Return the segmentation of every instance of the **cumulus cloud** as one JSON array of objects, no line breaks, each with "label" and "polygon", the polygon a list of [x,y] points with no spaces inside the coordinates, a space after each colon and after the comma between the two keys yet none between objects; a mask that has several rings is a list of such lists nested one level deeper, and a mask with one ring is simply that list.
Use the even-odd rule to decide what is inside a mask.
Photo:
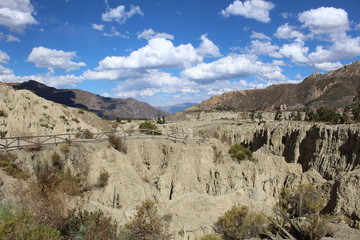
[{"label": "cumulus cloud", "polygon": [[334,35],[345,32],[345,31],[349,30],[349,24],[348,15],[346,11],[342,9],[330,7],[320,7],[320,8],[308,10],[303,12],[298,15],[298,20],[303,23],[302,28],[309,28],[312,34],[322,34],[326,33]]},{"label": "cumulus cloud", "polygon": [[61,68],[67,70],[65,71],[70,71],[79,69],[81,67],[86,66],[86,64],[82,62],[75,62],[71,60],[76,57],[76,52],[67,52],[60,50],[50,49],[43,47],[35,47],[29,55],[27,61],[35,63],[36,68],[37,67],[43,67],[48,68],[52,73],[54,68]]},{"label": "cumulus cloud", "polygon": [[279,53],[285,57],[290,58],[292,62],[301,63],[307,63],[308,61],[307,54],[309,50],[309,48],[307,47],[305,47],[305,43],[300,39],[295,39],[295,40],[293,43],[289,44],[285,44],[280,48]]},{"label": "cumulus cloud", "polygon": [[265,34],[253,31],[250,37],[252,39],[260,39],[267,40],[271,40],[271,38],[266,35]]},{"label": "cumulus cloud", "polygon": [[201,39],[202,41],[200,45],[196,50],[201,56],[212,57],[220,57],[221,55],[219,48],[210,40],[207,38],[207,34],[205,34],[201,36]]},{"label": "cumulus cloud", "polygon": [[0,50],[0,64],[7,64],[10,59],[10,57],[4,52]]},{"label": "cumulus cloud", "polygon": [[226,18],[231,16],[232,15],[239,15],[244,17],[253,19],[258,20],[258,21],[267,23],[270,22],[270,18],[269,13],[275,6],[272,2],[268,1],[260,0],[247,0],[243,2],[239,0],[235,0],[232,4],[225,8],[227,9],[221,11],[221,14]]},{"label": "cumulus cloud", "polygon": [[100,31],[103,31],[105,26],[102,24],[93,24],[91,25],[93,29]]},{"label": "cumulus cloud", "polygon": [[106,22],[116,21],[117,22],[120,24],[124,24],[127,20],[136,14],[144,16],[142,15],[144,15],[139,6],[131,6],[129,11],[127,11],[125,10],[125,6],[121,5],[119,5],[119,6],[115,8],[109,9],[104,13],[102,15],[102,20]]},{"label": "cumulus cloud", "polygon": [[244,78],[248,77],[252,75],[256,75],[261,80],[274,77],[280,77],[279,81],[286,78],[281,74],[282,71],[280,67],[272,64],[264,64],[258,61],[256,56],[252,55],[244,54],[237,54],[235,55],[227,56],[217,60],[210,63],[201,63],[193,67],[184,70],[181,74],[184,77],[196,82],[206,84],[219,80],[227,80],[239,78]]},{"label": "cumulus cloud", "polygon": [[276,45],[272,45],[270,41],[260,41],[256,39],[256,40],[251,41],[251,43],[248,49],[248,52],[251,53],[259,55],[266,55],[277,58],[282,58],[283,56],[277,51],[281,48],[280,47]]},{"label": "cumulus cloud", "polygon": [[304,34],[299,31],[295,30],[295,27],[292,26],[287,23],[284,24],[278,27],[276,33],[273,35],[277,38],[282,39],[291,39],[298,38],[302,40],[305,40],[306,38]]},{"label": "cumulus cloud", "polygon": [[11,31],[22,32],[28,25],[37,24],[37,22],[32,15],[34,11],[33,7],[30,2],[30,0],[0,0],[0,25],[3,25],[9,28]]},{"label": "cumulus cloud", "polygon": [[128,69],[150,69],[173,68],[177,67],[180,68],[188,67],[192,65],[202,61],[202,57],[198,55],[196,49],[190,44],[174,46],[172,42],[166,39],[162,38],[155,38],[149,40],[147,45],[137,50],[132,52],[129,56],[110,56],[100,61],[99,66],[96,70],[105,70]]},{"label": "cumulus cloud", "polygon": [[164,33],[158,33],[156,32],[152,29],[147,29],[142,32],[137,34],[138,39],[143,38],[147,40],[149,40],[153,38],[163,38],[171,40],[175,39],[174,38],[174,36],[170,34]]},{"label": "cumulus cloud", "polygon": [[330,71],[337,69],[343,66],[339,61],[335,62],[330,62],[314,63],[313,65],[315,68],[319,70]]}]

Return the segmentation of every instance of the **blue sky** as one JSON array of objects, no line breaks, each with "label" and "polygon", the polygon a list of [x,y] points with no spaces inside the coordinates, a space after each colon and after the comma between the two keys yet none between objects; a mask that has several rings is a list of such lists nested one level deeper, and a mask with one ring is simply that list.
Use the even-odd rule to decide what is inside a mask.
[{"label": "blue sky", "polygon": [[78,88],[104,96],[117,97],[132,97],[156,106],[187,102],[199,102],[215,95],[230,91],[265,87],[272,84],[285,83],[295,83],[314,72],[327,72],[360,59],[360,0],[306,0],[300,1],[278,0],[269,1],[257,0],[112,0],[0,0],[0,82],[22,82],[31,79],[59,88]]}]

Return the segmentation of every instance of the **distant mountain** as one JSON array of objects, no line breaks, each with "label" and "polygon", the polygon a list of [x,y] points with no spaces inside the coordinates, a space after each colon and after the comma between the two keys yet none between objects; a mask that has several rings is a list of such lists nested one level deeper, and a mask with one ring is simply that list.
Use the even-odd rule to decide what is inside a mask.
[{"label": "distant mountain", "polygon": [[161,109],[162,110],[171,114],[182,111],[194,105],[199,104],[197,103],[182,103],[173,105],[165,106],[158,106],[157,108]]},{"label": "distant mountain", "polygon": [[315,73],[304,79],[301,83],[295,84],[286,84],[272,85],[264,89],[248,90],[229,92],[211,98],[189,108],[185,111],[216,110],[235,110],[239,111],[260,110],[273,110],[278,108],[282,105],[286,105],[288,109],[297,109],[305,107],[317,108],[321,106],[333,107],[337,108],[346,106],[352,103],[353,98],[360,92],[360,60],[349,65],[344,66],[327,74]]},{"label": "distant mountain", "polygon": [[30,90],[37,95],[51,101],[73,107],[83,108],[84,109],[95,113],[100,116],[112,119],[121,118],[133,118],[140,119],[138,118],[157,119],[158,114],[166,116],[169,114],[148,104],[131,98],[113,98],[103,97],[89,92],[76,89],[57,89],[35,81],[31,80],[29,81],[13,85],[13,88],[17,90],[24,89]]}]

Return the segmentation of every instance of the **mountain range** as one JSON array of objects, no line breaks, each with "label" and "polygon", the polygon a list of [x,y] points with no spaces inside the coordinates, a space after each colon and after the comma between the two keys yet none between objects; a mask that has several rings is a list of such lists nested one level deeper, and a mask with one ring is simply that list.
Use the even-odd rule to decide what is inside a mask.
[{"label": "mountain range", "polygon": [[158,106],[157,108],[161,109],[162,110],[171,114],[178,112],[180,112],[194,105],[199,104],[197,103],[178,103],[180,104],[176,104],[167,106]]},{"label": "mountain range", "polygon": [[168,113],[154,107],[147,103],[136,100],[132,98],[114,98],[104,97],[85,91],[77,89],[57,89],[38,82],[33,80],[31,80],[26,82],[13,84],[13,88],[17,90],[24,89],[29,90],[39,96],[51,101],[73,107],[81,108],[93,112],[102,117],[111,119],[122,118],[147,119],[157,119],[158,115],[165,116],[169,115]]},{"label": "mountain range", "polygon": [[239,91],[228,92],[221,95],[211,97],[211,98],[189,108],[185,111],[200,111],[223,110],[232,110],[241,111],[260,110],[269,111],[277,109],[282,105],[289,109],[300,109],[304,107],[317,108],[323,106],[334,108],[339,108],[347,106],[351,104],[355,96],[360,93],[360,61],[357,61],[343,67],[325,74],[315,73],[304,79],[301,83],[295,84],[284,84],[272,85],[264,89],[245,90]]}]

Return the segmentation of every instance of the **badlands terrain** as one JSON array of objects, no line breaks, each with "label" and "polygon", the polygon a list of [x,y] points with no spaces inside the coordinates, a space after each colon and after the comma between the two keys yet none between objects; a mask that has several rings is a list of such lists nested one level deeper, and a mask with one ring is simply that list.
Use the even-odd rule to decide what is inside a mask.
[{"label": "badlands terrain", "polygon": [[[14,163],[31,176],[26,180],[15,178],[0,169],[0,203],[15,206],[25,201],[19,192],[19,188],[29,185],[36,174],[36,166],[52,160],[56,152],[63,164],[74,174],[81,175],[88,188],[79,195],[69,194],[65,196],[67,204],[63,210],[79,206],[90,211],[100,210],[122,225],[130,221],[136,215],[136,207],[147,199],[157,201],[159,208],[159,214],[171,214],[169,230],[173,239],[196,239],[213,231],[214,222],[233,206],[248,206],[251,210],[271,216],[284,187],[293,189],[302,184],[312,185],[326,194],[326,202],[323,213],[338,215],[343,219],[331,225],[335,233],[322,239],[359,239],[360,215],[360,124],[331,124],[295,121],[273,121],[273,115],[266,115],[263,122],[251,122],[247,114],[231,112],[208,113],[199,111],[195,113],[182,113],[180,120],[168,122],[158,126],[161,131],[173,131],[186,133],[190,139],[186,143],[160,138],[133,138],[125,140],[126,151],[118,151],[106,141],[43,146],[35,151],[26,148],[10,152],[16,156]],[[104,120],[90,112],[65,106],[43,99],[26,90],[15,90],[8,86],[0,85],[0,109],[3,113],[0,119],[0,131],[3,137],[30,136],[83,132],[87,130],[93,133],[126,130],[135,130],[139,128],[139,122],[135,121],[118,123]],[[253,152],[253,156],[257,161],[235,161],[228,153],[230,146],[237,143],[242,144]],[[104,172],[108,173],[107,183],[100,187],[90,187],[97,186],[99,176]],[[207,141],[196,141],[205,136]]]}]

